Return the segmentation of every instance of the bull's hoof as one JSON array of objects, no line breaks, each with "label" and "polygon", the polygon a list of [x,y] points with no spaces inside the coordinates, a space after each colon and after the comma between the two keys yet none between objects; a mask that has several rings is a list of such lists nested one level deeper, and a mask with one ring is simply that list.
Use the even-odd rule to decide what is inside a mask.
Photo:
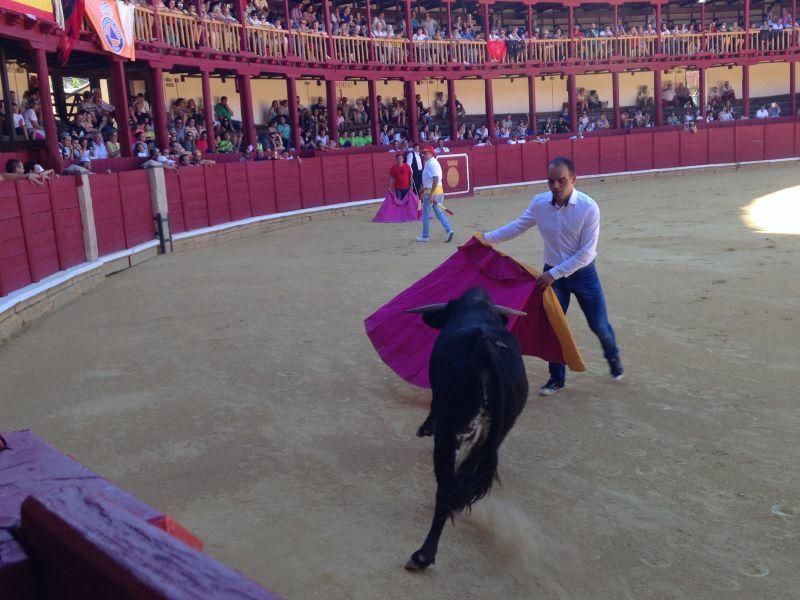
[{"label": "bull's hoof", "polygon": [[420,551],[416,551],[410,558],[405,565],[405,569],[409,571],[420,571],[425,569],[430,565],[435,563],[435,559],[428,560]]}]

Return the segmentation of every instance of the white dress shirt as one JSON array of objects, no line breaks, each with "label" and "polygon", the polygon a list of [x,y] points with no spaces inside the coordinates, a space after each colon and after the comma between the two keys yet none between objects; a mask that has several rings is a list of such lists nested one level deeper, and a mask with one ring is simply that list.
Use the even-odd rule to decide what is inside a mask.
[{"label": "white dress shirt", "polygon": [[561,207],[554,203],[552,192],[547,192],[536,195],[524,213],[514,221],[505,226],[484,235],[485,240],[492,243],[510,240],[520,235],[535,225],[539,228],[544,244],[544,262],[554,267],[548,272],[556,279],[566,277],[591,263],[597,255],[596,248],[598,242],[600,215],[598,206],[592,198],[574,189],[567,204]]},{"label": "white dress shirt", "polygon": [[[434,178],[438,178],[438,185],[442,187],[442,170],[440,164],[436,158],[432,157],[425,162],[422,174],[422,182],[423,188],[431,188],[432,184]],[[435,193],[435,190],[431,190],[431,193]]]}]

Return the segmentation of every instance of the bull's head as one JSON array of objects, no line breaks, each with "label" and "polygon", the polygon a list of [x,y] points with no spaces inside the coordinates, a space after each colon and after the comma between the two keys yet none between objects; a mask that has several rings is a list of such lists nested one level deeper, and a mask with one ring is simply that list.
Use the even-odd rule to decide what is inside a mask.
[{"label": "bull's head", "polygon": [[438,329],[442,329],[446,323],[451,312],[456,306],[484,304],[492,308],[505,325],[508,321],[508,316],[527,316],[526,312],[491,303],[488,294],[481,288],[472,288],[464,293],[459,299],[444,303],[429,304],[406,310],[407,313],[422,314],[424,322],[429,326]]}]

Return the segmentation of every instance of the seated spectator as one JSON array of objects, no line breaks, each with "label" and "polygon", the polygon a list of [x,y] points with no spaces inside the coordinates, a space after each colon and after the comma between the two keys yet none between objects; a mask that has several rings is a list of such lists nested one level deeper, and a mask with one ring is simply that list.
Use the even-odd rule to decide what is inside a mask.
[{"label": "seated spectator", "polygon": [[440,119],[445,119],[447,115],[447,102],[443,95],[443,92],[440,91],[436,92],[433,104],[433,110],[435,118]]},{"label": "seated spectator", "polygon": [[133,156],[137,158],[149,158],[149,152],[145,143],[143,142],[137,142],[134,146],[133,152]]},{"label": "seated spectator", "polygon": [[776,103],[778,102],[772,102],[769,107],[768,110],[768,116],[771,117],[780,117],[781,113],[781,111],[780,106]]},{"label": "seated spectator", "polygon": [[692,100],[690,90],[681,81],[678,85],[675,91],[675,96],[678,107],[690,107],[694,108],[694,101]]},{"label": "seated spectator", "polygon": [[148,160],[147,160],[140,165],[140,168],[169,168],[174,169],[176,163],[161,153],[158,148],[154,148],[150,151]]},{"label": "seated spectator", "polygon": [[218,136],[216,140],[216,144],[215,151],[220,154],[226,153],[230,153],[234,151],[233,145],[231,140],[231,136],[230,132],[225,131],[222,136]]},{"label": "seated spectator", "polygon": [[713,108],[719,107],[722,103],[722,99],[717,86],[713,86],[709,92],[708,99],[708,104]]},{"label": "seated spectator", "polygon": [[601,112],[596,123],[596,129],[610,129],[610,124],[605,114]]},{"label": "seated spectator", "polygon": [[576,109],[580,112],[589,111],[588,96],[585,88],[581,87],[577,89],[576,104]]},{"label": "seated spectator", "polygon": [[121,157],[121,149],[120,144],[118,140],[118,135],[116,131],[112,131],[109,135],[109,139],[105,142],[107,158],[117,158]]},{"label": "seated spectator", "polygon": [[674,126],[682,124],[680,118],[676,115],[675,111],[672,111],[668,117],[667,120],[666,124],[670,126]]},{"label": "seated spectator", "polygon": [[567,133],[571,131],[569,122],[562,117],[559,117],[558,123],[556,125],[555,134]]},{"label": "seated spectator", "polygon": [[764,104],[756,111],[755,117],[758,118],[767,118],[769,115],[769,111],[767,110],[767,106],[768,105]]},{"label": "seated spectator", "polygon": [[0,181],[11,181],[25,179],[32,183],[41,185],[50,178],[48,174],[47,176],[43,173],[38,173],[32,172],[26,173],[22,161],[15,159],[7,160],[5,172],[6,173],[0,174]]},{"label": "seated spectator", "polygon": [[208,132],[204,130],[200,134],[199,138],[196,142],[196,149],[203,154],[207,154],[209,151],[209,147]]},{"label": "seated spectator", "polygon": [[637,95],[637,106],[643,110],[653,106],[654,101],[649,91],[648,86],[641,86],[640,90]]},{"label": "seated spectator", "polygon": [[91,160],[100,159],[108,159],[108,154],[105,143],[100,132],[95,130],[90,137],[91,140],[89,148],[90,156]]},{"label": "seated spectator", "polygon": [[27,139],[38,140],[45,139],[45,131],[39,120],[39,114],[41,114],[41,102],[37,99],[29,99],[28,108],[23,112],[23,116],[27,133]]},{"label": "seated spectator", "polygon": [[590,110],[598,110],[602,108],[602,103],[599,97],[597,90],[590,90],[588,98],[588,106]]},{"label": "seated spectator", "polygon": [[437,144],[434,148],[434,152],[438,155],[441,154],[445,154],[450,152],[450,148],[445,145],[445,140],[440,137],[437,142]]}]

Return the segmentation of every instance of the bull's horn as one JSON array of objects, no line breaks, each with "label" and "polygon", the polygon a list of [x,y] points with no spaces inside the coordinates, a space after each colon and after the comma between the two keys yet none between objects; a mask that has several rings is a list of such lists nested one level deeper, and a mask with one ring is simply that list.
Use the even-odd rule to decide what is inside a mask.
[{"label": "bull's horn", "polygon": [[499,314],[507,316],[527,316],[528,313],[514,309],[499,305],[493,305]]},{"label": "bull's horn", "polygon": [[424,314],[444,310],[448,304],[445,303],[439,303],[435,304],[426,305],[410,309],[405,310],[404,312],[409,313]]}]

